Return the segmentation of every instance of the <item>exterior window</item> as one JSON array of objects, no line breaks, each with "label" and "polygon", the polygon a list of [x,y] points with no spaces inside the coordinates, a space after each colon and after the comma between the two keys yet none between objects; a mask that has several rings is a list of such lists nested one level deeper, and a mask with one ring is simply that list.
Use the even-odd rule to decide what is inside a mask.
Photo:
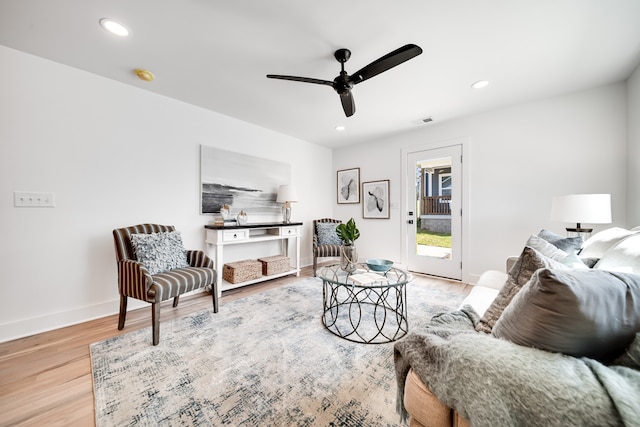
[{"label": "exterior window", "polygon": [[443,174],[439,175],[439,195],[442,196],[451,196],[452,180],[451,174],[447,173],[448,174]]}]

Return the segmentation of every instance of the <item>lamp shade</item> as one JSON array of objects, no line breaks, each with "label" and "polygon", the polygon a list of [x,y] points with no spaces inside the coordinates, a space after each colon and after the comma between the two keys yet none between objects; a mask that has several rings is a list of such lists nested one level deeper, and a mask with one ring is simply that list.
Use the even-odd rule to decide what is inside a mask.
[{"label": "lamp shade", "polygon": [[294,185],[279,185],[278,193],[276,202],[280,203],[293,202],[297,202],[298,200],[297,191]]},{"label": "lamp shade", "polygon": [[551,220],[563,222],[596,224],[611,223],[611,194],[572,194],[574,195],[557,196],[553,198],[551,213]]}]

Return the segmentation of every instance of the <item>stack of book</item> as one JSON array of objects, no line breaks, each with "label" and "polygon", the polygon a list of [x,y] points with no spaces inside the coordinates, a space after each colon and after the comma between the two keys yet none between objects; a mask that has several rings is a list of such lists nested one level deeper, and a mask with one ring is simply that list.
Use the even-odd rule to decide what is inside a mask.
[{"label": "stack of book", "polygon": [[363,285],[375,282],[379,282],[388,283],[388,279],[381,275],[376,273],[369,272],[361,273],[351,275],[347,278],[356,284]]}]

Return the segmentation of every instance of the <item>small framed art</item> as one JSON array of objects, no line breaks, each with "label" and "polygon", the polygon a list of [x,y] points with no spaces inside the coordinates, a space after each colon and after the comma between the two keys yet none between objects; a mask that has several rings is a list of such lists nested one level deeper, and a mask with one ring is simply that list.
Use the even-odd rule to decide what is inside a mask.
[{"label": "small framed art", "polygon": [[390,219],[389,209],[390,207],[389,194],[390,180],[380,180],[376,181],[365,182],[362,184],[363,202],[363,218],[378,219]]},{"label": "small framed art", "polygon": [[341,170],[337,171],[337,204],[360,203],[360,168],[353,168],[351,169]]}]

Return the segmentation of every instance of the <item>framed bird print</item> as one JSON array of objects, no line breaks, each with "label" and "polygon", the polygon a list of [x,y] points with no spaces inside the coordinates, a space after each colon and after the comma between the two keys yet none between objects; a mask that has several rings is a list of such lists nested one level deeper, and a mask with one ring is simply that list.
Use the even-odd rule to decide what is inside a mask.
[{"label": "framed bird print", "polygon": [[360,168],[353,168],[351,169],[341,170],[337,171],[337,204],[360,203]]},{"label": "framed bird print", "polygon": [[376,181],[365,182],[362,184],[363,202],[363,218],[368,219],[389,219],[390,215],[389,211],[390,207],[389,194],[390,180],[380,180]]}]

